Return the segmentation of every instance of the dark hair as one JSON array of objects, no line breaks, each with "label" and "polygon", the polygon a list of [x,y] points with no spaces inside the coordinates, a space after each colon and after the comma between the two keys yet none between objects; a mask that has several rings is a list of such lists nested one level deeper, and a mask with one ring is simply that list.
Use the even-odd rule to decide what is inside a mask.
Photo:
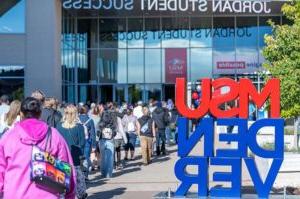
[{"label": "dark hair", "polygon": [[93,115],[99,115],[100,114],[100,110],[97,104],[93,109]]},{"label": "dark hair", "polygon": [[37,99],[32,97],[28,97],[22,101],[21,106],[21,111],[23,114],[24,118],[29,119],[27,118],[32,118],[39,119],[41,114],[41,102]]},{"label": "dark hair", "polygon": [[81,114],[87,114],[87,110],[85,106],[79,106],[78,109],[78,113]]},{"label": "dark hair", "polygon": [[129,108],[126,110],[126,114],[131,115],[133,111],[133,110]]}]

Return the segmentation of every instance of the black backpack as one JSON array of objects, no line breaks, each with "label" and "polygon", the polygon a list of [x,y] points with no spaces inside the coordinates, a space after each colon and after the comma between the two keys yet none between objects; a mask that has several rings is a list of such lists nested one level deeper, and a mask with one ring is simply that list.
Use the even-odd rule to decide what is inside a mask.
[{"label": "black backpack", "polygon": [[101,139],[102,135],[102,131],[107,128],[111,129],[112,131],[112,138],[116,136],[117,132],[117,113],[112,111],[106,110],[108,111],[104,111],[104,113],[102,115],[99,123],[100,135],[98,135]]}]

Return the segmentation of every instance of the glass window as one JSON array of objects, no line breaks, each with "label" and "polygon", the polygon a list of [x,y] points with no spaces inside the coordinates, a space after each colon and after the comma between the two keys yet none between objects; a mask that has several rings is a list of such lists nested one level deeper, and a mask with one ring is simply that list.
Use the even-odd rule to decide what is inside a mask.
[{"label": "glass window", "polygon": [[160,84],[156,85],[157,84],[146,84],[145,87],[145,95],[146,95],[145,97],[146,101],[150,99],[159,100],[160,102],[161,98],[162,89]]},{"label": "glass window", "polygon": [[146,18],[145,21],[145,35],[146,33],[145,40],[145,47],[148,48],[160,48],[161,46],[161,39],[159,36],[161,32],[160,29],[160,18]]},{"label": "glass window", "polygon": [[234,47],[235,33],[235,26],[234,17],[215,17],[213,23],[213,29],[212,34],[213,40],[213,44],[215,48],[224,47]]},{"label": "glass window", "polygon": [[128,49],[128,83],[144,83],[144,49]]},{"label": "glass window", "polygon": [[259,47],[263,47],[265,46],[264,37],[267,34],[272,34],[272,29],[268,22],[270,20],[274,22],[276,24],[280,24],[280,17],[259,17]]},{"label": "glass window", "polygon": [[64,15],[62,22],[62,38],[61,48],[64,49],[75,49],[76,47],[77,36],[75,33],[75,19],[72,17],[66,16]]},{"label": "glass window", "polygon": [[162,18],[162,30],[159,36],[161,36],[160,37],[162,41],[162,47],[165,48],[172,48],[185,47],[189,47],[189,19],[185,17],[180,17],[182,18],[177,17],[173,17],[171,18]]},{"label": "glass window", "polygon": [[115,102],[119,104],[123,104],[121,103],[126,101],[125,98],[125,86],[116,86],[115,89],[115,95],[116,93],[115,98]]},{"label": "glass window", "polygon": [[282,25],[292,25],[293,23],[293,21],[284,16],[282,16]]},{"label": "glass window", "polygon": [[126,35],[127,35],[126,24],[126,19],[100,19],[100,27],[99,25],[100,33],[100,48],[126,48],[127,44]]},{"label": "glass window", "polygon": [[84,50],[88,48],[98,48],[98,40],[97,36],[98,24],[98,20],[96,19],[79,19],[78,22],[77,26],[78,26],[77,34],[75,38],[77,42],[77,48],[81,50]]},{"label": "glass window", "polygon": [[17,66],[11,65],[9,66],[0,66],[0,77],[23,77],[24,75],[24,66]]},{"label": "glass window", "polygon": [[102,103],[111,102],[113,101],[113,86],[111,85],[104,85],[100,86],[100,96],[101,96],[100,98]]},{"label": "glass window", "polygon": [[128,101],[130,104],[134,104],[141,100],[143,100],[143,94],[144,86],[142,85],[136,84],[134,85],[129,85],[128,88]]},{"label": "glass window", "polygon": [[25,33],[25,0],[20,0],[22,1],[10,1],[4,2],[2,1],[0,5],[0,33]]},{"label": "glass window", "polygon": [[79,85],[78,88],[78,102],[96,102],[98,101],[97,94],[97,88],[96,86],[84,85]]},{"label": "glass window", "polygon": [[256,17],[239,17],[235,20],[237,20],[236,37],[236,46],[246,48],[251,46],[252,47],[257,47],[258,43],[258,18]]},{"label": "glass window", "polygon": [[235,61],[235,49],[233,48],[216,48],[218,49],[213,49],[213,75],[218,74],[234,74],[236,73],[236,69],[240,67],[238,62]]},{"label": "glass window", "polygon": [[127,34],[128,48],[143,48],[144,46],[144,40],[146,36],[146,34],[144,31],[143,19],[141,18],[129,18],[128,21],[128,32]]},{"label": "glass window", "polygon": [[196,81],[202,78],[211,78],[212,76],[212,49],[210,48],[192,48],[191,51],[191,81]]},{"label": "glass window", "polygon": [[76,51],[74,50],[63,50],[61,51],[62,67],[62,79],[64,83],[74,83],[75,81],[74,77],[75,67],[75,63]]},{"label": "glass window", "polygon": [[[81,83],[88,83],[90,80],[91,79],[89,69],[90,71],[90,61],[92,56],[91,55],[91,51],[83,50],[79,51],[76,51],[76,61],[75,65],[77,66],[78,74],[78,82]],[[98,52],[94,50],[93,52],[93,56],[95,56],[95,52],[96,53]]]},{"label": "glass window", "polygon": [[99,56],[96,61],[97,69],[97,71],[95,71],[100,79],[101,80],[97,82],[106,83],[121,83],[126,82],[126,50],[122,50],[114,49],[109,50],[101,49],[100,52]]},{"label": "glass window", "polygon": [[22,100],[24,96],[24,79],[22,78],[7,78],[5,79],[0,79],[0,96],[4,94],[9,95],[11,99],[15,99]]},{"label": "glass window", "polygon": [[161,49],[145,49],[145,82],[148,83],[161,83],[161,72],[162,74],[161,67],[161,53],[162,53]]},{"label": "glass window", "polygon": [[191,47],[212,47],[212,18],[208,17],[194,17],[192,18],[191,19],[191,29],[190,33],[191,41]]},{"label": "glass window", "polygon": [[261,69],[261,65],[259,62],[258,53],[259,55],[257,48],[237,48],[236,51],[236,61],[244,64],[244,68],[237,69],[237,73],[239,74],[248,73],[252,73]]},{"label": "glass window", "polygon": [[71,102],[75,103],[75,87],[72,85],[63,85],[62,91],[63,95],[63,99],[67,102]]}]

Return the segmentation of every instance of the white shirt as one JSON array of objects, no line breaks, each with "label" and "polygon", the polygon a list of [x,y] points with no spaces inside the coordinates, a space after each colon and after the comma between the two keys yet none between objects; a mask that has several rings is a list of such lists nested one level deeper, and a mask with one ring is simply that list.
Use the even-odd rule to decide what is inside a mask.
[{"label": "white shirt", "polygon": [[1,106],[0,104],[0,116],[7,114],[9,112],[10,106],[6,104],[2,104]]},{"label": "white shirt", "polygon": [[0,133],[2,133],[5,129],[9,129],[13,128],[16,123],[20,121],[20,116],[17,116],[17,117],[11,126],[9,126],[5,120],[5,115],[7,114],[4,114],[0,116]]},{"label": "white shirt", "polygon": [[128,141],[127,138],[126,134],[123,127],[121,118],[117,117],[117,125],[118,125],[116,137],[115,135],[114,139],[116,140],[121,139],[125,140],[124,141],[126,145]]},{"label": "white shirt", "polygon": [[143,115],[143,113],[142,106],[138,106],[134,108],[133,113],[134,116],[138,118],[137,119],[141,118]]}]

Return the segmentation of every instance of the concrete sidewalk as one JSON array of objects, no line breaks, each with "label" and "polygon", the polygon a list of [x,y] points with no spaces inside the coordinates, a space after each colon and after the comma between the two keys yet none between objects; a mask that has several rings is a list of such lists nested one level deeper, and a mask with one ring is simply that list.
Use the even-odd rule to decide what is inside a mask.
[{"label": "concrete sidewalk", "polygon": [[[166,192],[170,189],[175,192],[179,183],[174,175],[174,166],[177,159],[177,146],[168,148],[169,154],[165,156],[153,157],[153,163],[147,166],[143,166],[142,163],[140,150],[138,147],[136,160],[126,162],[123,171],[115,171],[113,179],[104,179],[100,177],[99,171],[92,175],[90,183],[88,183],[88,193],[90,199],[114,199],[112,198],[121,199],[150,199],[161,192]],[[280,173],[276,180],[275,186],[280,185],[291,186],[300,184],[300,173]],[[252,181],[246,172],[243,172],[243,180],[242,182],[243,186],[252,186]],[[199,146],[194,148],[193,154],[198,153]],[[216,186],[210,179],[209,187]],[[191,191],[196,191],[197,186],[193,186]],[[211,174],[216,168],[211,168],[209,173]],[[189,171],[193,172],[196,168],[189,168]],[[223,171],[230,171],[230,169],[221,169]],[[216,169],[220,172],[220,167]],[[282,194],[280,198],[284,198]]]},{"label": "concrete sidewalk", "polygon": [[92,174],[91,180],[87,187],[89,187],[88,192],[91,199],[98,198],[104,199],[119,198],[125,199],[146,198],[151,198],[158,193],[162,191],[166,191],[170,188],[173,190],[175,190],[178,183],[174,175],[174,165],[177,158],[177,147],[170,147],[169,150],[169,155],[163,156],[158,157],[154,156],[151,164],[147,166],[143,166],[139,148],[137,148],[137,158],[133,161],[127,161],[123,170],[121,171],[115,171],[113,179],[105,179],[101,178],[99,172],[96,172],[93,176]]}]

